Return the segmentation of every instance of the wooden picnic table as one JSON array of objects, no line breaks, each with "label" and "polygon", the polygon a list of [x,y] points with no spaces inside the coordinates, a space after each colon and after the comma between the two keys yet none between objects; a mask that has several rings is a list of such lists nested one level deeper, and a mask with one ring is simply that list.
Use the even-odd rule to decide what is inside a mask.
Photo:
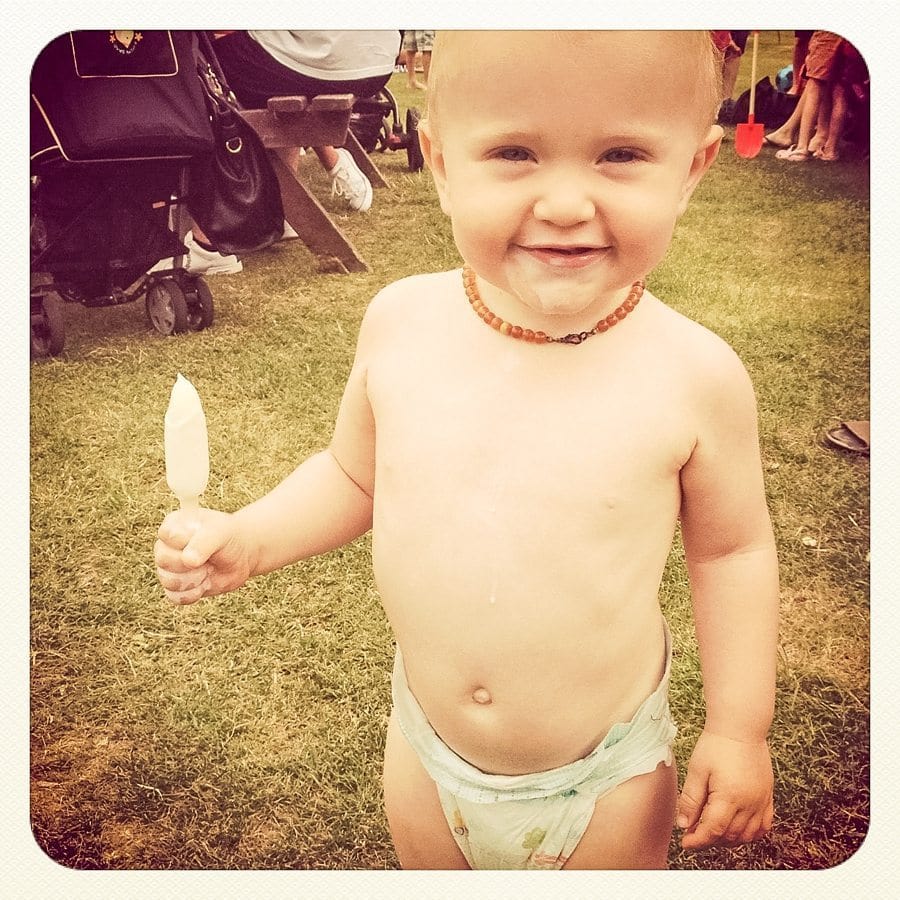
[{"label": "wooden picnic table", "polygon": [[302,96],[283,96],[270,98],[266,109],[243,109],[240,114],[255,130],[266,148],[279,181],[286,220],[318,259],[322,268],[344,272],[368,271],[368,267],[344,233],[306,186],[298,175],[290,170],[275,151],[283,148],[329,146],[346,147],[374,187],[385,186],[385,180],[349,128],[350,117],[355,97],[351,94],[334,94],[309,98]]}]

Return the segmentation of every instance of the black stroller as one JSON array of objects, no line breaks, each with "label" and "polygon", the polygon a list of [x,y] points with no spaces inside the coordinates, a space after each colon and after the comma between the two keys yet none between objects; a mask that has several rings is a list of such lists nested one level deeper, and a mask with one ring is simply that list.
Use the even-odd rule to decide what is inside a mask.
[{"label": "black stroller", "polygon": [[[182,211],[187,182],[187,164],[193,156],[211,151],[213,137],[197,72],[198,44],[196,33],[189,31],[85,31],[62,34],[41,51],[31,72],[31,348],[33,356],[57,355],[62,349],[65,335],[60,300],[95,307],[123,304],[145,297],[148,320],[157,331],[166,335],[208,327],[213,321],[213,297],[203,278],[190,276],[183,267],[186,218]],[[162,269],[157,264],[170,257],[173,263]]]}]

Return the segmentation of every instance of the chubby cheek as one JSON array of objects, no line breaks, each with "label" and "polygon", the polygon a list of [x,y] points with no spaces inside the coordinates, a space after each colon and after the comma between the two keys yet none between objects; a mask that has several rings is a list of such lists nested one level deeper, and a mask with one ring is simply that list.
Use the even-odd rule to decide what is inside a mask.
[{"label": "chubby cheek", "polygon": [[453,202],[451,217],[454,239],[458,249],[463,258],[479,271],[483,271],[485,266],[497,261],[505,253],[517,230],[519,217],[503,210],[499,205],[490,203],[486,198],[476,199],[472,198],[467,202]]},{"label": "chubby cheek", "polygon": [[641,210],[635,210],[618,218],[617,225],[614,229],[614,241],[618,254],[629,257],[635,269],[641,276],[648,274],[664,257],[670,244],[677,219],[670,208],[648,205]]}]

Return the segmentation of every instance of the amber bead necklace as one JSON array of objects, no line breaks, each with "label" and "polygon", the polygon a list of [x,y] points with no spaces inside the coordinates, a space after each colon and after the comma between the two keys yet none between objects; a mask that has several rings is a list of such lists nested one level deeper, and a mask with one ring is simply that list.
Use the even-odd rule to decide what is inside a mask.
[{"label": "amber bead necklace", "polygon": [[593,336],[607,331],[625,318],[635,307],[643,295],[644,283],[641,279],[633,283],[627,299],[610,314],[602,319],[589,331],[572,333],[559,337],[552,337],[541,331],[536,331],[511,324],[494,314],[482,301],[476,284],[476,275],[470,267],[465,266],[462,271],[463,282],[466,295],[474,311],[487,324],[504,335],[529,342],[542,343],[579,344]]}]

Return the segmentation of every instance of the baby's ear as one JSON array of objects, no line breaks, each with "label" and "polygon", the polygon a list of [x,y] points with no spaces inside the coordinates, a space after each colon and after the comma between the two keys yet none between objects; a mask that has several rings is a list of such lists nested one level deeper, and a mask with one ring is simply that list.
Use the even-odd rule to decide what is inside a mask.
[{"label": "baby's ear", "polygon": [[711,126],[700,145],[692,160],[690,168],[682,189],[682,193],[678,208],[678,216],[682,214],[687,207],[690,197],[702,178],[712,165],[718,155],[724,133],[721,126],[717,124]]},{"label": "baby's ear", "polygon": [[443,212],[450,216],[450,202],[444,158],[439,141],[435,140],[434,130],[428,119],[424,119],[419,123],[418,134],[421,150],[425,163],[432,175]]}]

